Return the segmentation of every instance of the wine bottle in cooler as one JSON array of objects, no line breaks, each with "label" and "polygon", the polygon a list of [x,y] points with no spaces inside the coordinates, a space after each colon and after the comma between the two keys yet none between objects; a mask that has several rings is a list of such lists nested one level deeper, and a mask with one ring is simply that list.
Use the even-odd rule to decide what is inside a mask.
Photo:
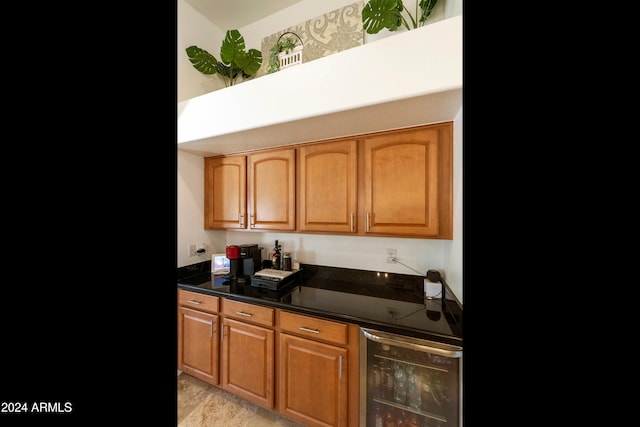
[{"label": "wine bottle in cooler", "polygon": [[386,409],[386,411],[384,419],[384,427],[397,427],[396,424],[396,417],[395,408],[388,406]]},{"label": "wine bottle in cooler", "polygon": [[379,403],[375,403],[373,411],[373,422],[370,427],[384,427],[384,417],[382,409],[380,404]]},{"label": "wine bottle in cooler", "polygon": [[404,365],[401,363],[395,363],[394,382],[394,390],[393,397],[396,402],[404,404],[406,402],[407,392],[408,378],[405,369]]},{"label": "wine bottle in cooler", "polygon": [[418,417],[419,416],[414,413],[410,413],[408,419],[408,427],[420,427],[420,421]]},{"label": "wine bottle in cooler", "polygon": [[407,414],[405,410],[400,410],[397,414],[396,423],[396,427],[408,427],[408,419]]},{"label": "wine bottle in cooler", "polygon": [[425,370],[422,380],[421,387],[422,392],[421,395],[421,407],[423,411],[431,413],[439,413],[439,407],[434,398],[434,391],[433,386],[431,382],[431,375],[429,370]]},{"label": "wine bottle in cooler", "polygon": [[421,392],[422,394],[421,376],[419,370],[413,366],[409,366],[407,370],[408,377],[407,394],[407,402],[409,406],[415,409],[421,409]]}]

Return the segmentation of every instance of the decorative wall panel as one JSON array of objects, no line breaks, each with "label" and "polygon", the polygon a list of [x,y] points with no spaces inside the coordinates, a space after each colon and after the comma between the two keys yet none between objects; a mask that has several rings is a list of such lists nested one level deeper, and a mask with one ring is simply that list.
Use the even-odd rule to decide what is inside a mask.
[{"label": "decorative wall panel", "polygon": [[304,63],[354,47],[362,45],[364,41],[364,34],[362,18],[363,1],[358,1],[342,8],[331,11],[315,18],[294,26],[286,28],[262,39],[261,48],[263,59],[263,64],[256,74],[257,77],[267,74],[268,63],[271,49],[283,33],[292,32],[298,35],[303,43],[302,63]]}]

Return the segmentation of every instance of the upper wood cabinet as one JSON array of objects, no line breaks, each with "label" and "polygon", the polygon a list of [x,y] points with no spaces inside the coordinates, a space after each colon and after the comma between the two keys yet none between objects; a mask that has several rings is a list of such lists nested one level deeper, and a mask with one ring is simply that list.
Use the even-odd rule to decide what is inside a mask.
[{"label": "upper wood cabinet", "polygon": [[301,146],[298,151],[298,231],[356,232],[357,198],[357,140],[346,140],[345,141],[327,142]]},{"label": "upper wood cabinet", "polygon": [[247,191],[249,223],[249,228],[260,230],[295,230],[296,225],[295,218],[296,209],[295,198],[296,185],[295,180],[295,148],[288,148],[248,154]]},{"label": "upper wood cabinet", "polygon": [[290,231],[295,230],[295,170],[295,148],[290,148],[253,153],[246,155],[240,155],[204,158],[205,165],[204,206],[205,229],[236,229],[281,230]]},{"label": "upper wood cabinet", "polygon": [[213,157],[204,157],[205,173],[204,212],[205,229],[246,229],[246,155],[237,156]]},{"label": "upper wood cabinet", "polygon": [[414,236],[449,239],[453,238],[452,227],[452,180],[452,123],[410,130],[391,132],[375,136],[366,137],[363,142],[364,164],[363,186],[364,190],[364,234],[387,234],[397,236]]},{"label": "upper wood cabinet", "polygon": [[257,151],[243,155],[212,157],[205,158],[205,229],[237,229],[270,230],[443,239],[453,239],[453,122],[442,123],[320,142],[301,144],[292,147]]}]

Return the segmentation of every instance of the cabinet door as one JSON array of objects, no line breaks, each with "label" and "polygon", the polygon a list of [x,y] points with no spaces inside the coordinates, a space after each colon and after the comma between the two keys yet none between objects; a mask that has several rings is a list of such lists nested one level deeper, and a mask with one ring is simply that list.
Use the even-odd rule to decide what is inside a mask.
[{"label": "cabinet door", "polygon": [[364,180],[365,194],[365,233],[371,233],[442,238],[452,239],[452,156],[451,123],[422,129],[390,133],[365,139],[364,144],[365,168]]},{"label": "cabinet door", "polygon": [[205,207],[204,207],[205,229],[246,229],[246,156],[231,156],[229,157],[209,157],[204,159],[205,166],[204,175],[205,179],[204,188]]},{"label": "cabinet door", "polygon": [[274,409],[274,371],[275,367],[274,356],[274,331],[260,327],[229,319],[225,319],[223,323],[221,376],[222,380],[222,387],[230,392],[269,409]]},{"label": "cabinet door", "polygon": [[356,232],[357,186],[357,140],[308,145],[298,148],[298,162],[299,174],[298,185],[299,223],[298,230],[305,231]]},{"label": "cabinet door", "polygon": [[290,148],[250,154],[248,158],[248,187],[249,209],[249,228],[254,229],[285,230],[295,230],[295,148]]},{"label": "cabinet door", "polygon": [[218,376],[218,356],[219,344],[218,332],[219,316],[183,307],[179,307],[178,331],[180,336],[178,362],[180,370],[211,384],[217,385],[219,381]]},{"label": "cabinet door", "polygon": [[283,415],[309,426],[347,426],[348,399],[347,392],[347,350],[342,348],[280,333],[279,395],[279,410]]}]

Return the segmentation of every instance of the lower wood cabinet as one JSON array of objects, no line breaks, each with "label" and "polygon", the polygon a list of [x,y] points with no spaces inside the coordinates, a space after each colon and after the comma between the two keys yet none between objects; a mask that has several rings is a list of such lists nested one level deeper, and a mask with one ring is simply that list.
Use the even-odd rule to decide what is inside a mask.
[{"label": "lower wood cabinet", "polygon": [[274,331],[269,329],[230,319],[224,319],[222,338],[222,381],[221,386],[226,390],[266,408],[274,409]]},{"label": "lower wood cabinet", "polygon": [[221,386],[226,390],[268,409],[273,409],[275,405],[275,333],[273,329],[275,309],[228,299],[223,299],[222,312],[224,316],[222,323],[221,350]]},{"label": "lower wood cabinet", "polygon": [[359,386],[358,373],[359,329],[357,325],[285,311],[265,306],[181,290],[178,309],[179,341],[178,368],[186,373],[216,386],[265,408],[276,411],[289,418],[310,427],[356,427],[358,423]]},{"label": "lower wood cabinet", "polygon": [[280,341],[279,410],[281,414],[309,426],[347,426],[348,382],[348,353],[346,349],[286,334],[280,334]]},{"label": "lower wood cabinet", "polygon": [[278,404],[280,413],[307,426],[320,427],[356,426],[358,422],[358,336],[359,326],[317,317],[284,311],[279,311],[279,353]]},{"label": "lower wood cabinet", "polygon": [[214,385],[219,385],[218,365],[219,351],[219,316],[211,312],[217,311],[219,298],[181,290],[179,294],[178,319],[178,369],[188,374]]}]

